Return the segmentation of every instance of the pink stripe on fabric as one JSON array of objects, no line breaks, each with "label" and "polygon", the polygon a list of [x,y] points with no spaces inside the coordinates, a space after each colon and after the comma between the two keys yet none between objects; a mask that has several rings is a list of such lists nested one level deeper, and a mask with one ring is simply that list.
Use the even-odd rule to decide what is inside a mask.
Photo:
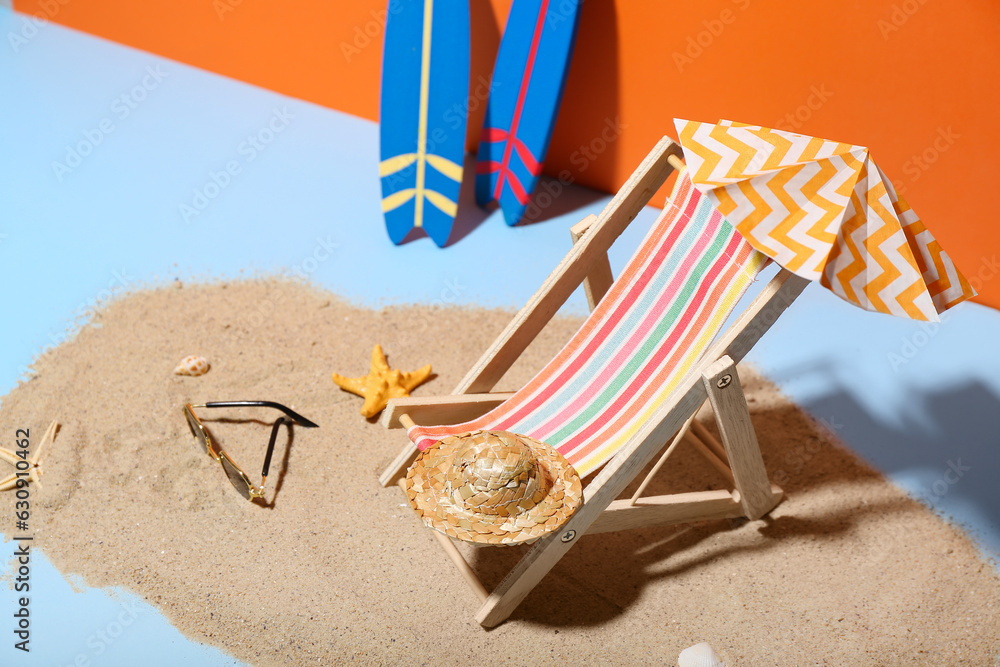
[{"label": "pink stripe on fabric", "polygon": [[[643,367],[643,371],[628,386],[601,414],[590,421],[587,426],[565,441],[558,448],[561,453],[571,451],[610,422],[643,387],[654,374],[656,368],[662,367],[661,375],[662,381],[648,385],[651,389],[658,384],[661,388],[674,373],[680,360],[691,352],[692,343],[703,332],[699,327],[687,327],[697,314],[714,311],[720,300],[720,295],[709,291],[719,275],[735,274],[737,269],[729,258],[734,253],[728,252],[719,258],[703,279],[695,296],[679,322],[672,329],[667,342],[659,348],[652,359]],[[726,247],[727,251],[738,251],[742,239],[735,235]],[[591,452],[591,447],[582,452],[573,452],[575,457]],[[594,443],[607,441],[607,437],[596,439]],[[674,347],[686,330],[688,334]],[[616,433],[618,429],[609,429],[609,433]]]},{"label": "pink stripe on fabric", "polygon": [[[691,218],[701,198],[686,176],[676,187],[672,204],[666,208],[651,232],[609,292],[574,337],[547,366],[509,400],[480,418],[459,425],[432,427],[414,427],[408,433],[420,449],[425,449],[447,435],[482,428],[497,428],[496,422],[511,422],[510,413],[516,409],[518,419],[536,409],[574,374],[570,369],[578,367],[595,352],[634,303],[651,278],[649,266],[642,269],[651,254],[659,252],[663,246],[672,248],[684,226],[676,224],[679,217]],[[677,206],[677,202],[684,202],[683,209]]]},{"label": "pink stripe on fabric", "polygon": [[[623,443],[625,433],[634,431],[643,415],[648,414],[651,407],[662,405],[676,387],[680,376],[676,371],[677,367],[690,369],[692,357],[697,357],[706,346],[697,344],[706,340],[705,336],[695,332],[698,339],[688,355],[679,360],[672,359],[653,377],[642,391],[622,413],[600,433],[583,442],[575,451],[559,450],[584,474],[594,473],[616,453],[618,447],[608,446]],[[736,301],[743,294],[751,279],[746,272],[742,272],[735,266],[726,273],[726,286],[718,303],[712,308],[704,310],[699,322],[702,327],[714,320],[720,327],[725,318],[719,319],[720,314],[728,315]]]},{"label": "pink stripe on fabric", "polygon": [[[674,207],[665,209],[649,238],[641,247],[620,277],[577,334],[549,364],[531,381],[510,399],[482,417],[460,425],[443,427],[421,427],[411,435],[419,448],[425,449],[446,435],[471,430],[496,427],[496,423],[515,410],[524,415],[519,406],[527,405],[528,413],[543,401],[532,394],[547,383],[552,383],[544,390],[547,398],[554,390],[552,386],[564,384],[573,374],[560,371],[565,363],[575,363],[576,355],[591,355],[625,314],[628,308],[652,277],[647,273],[638,273],[652,255],[663,245],[671,248],[684,229],[675,223],[678,216],[690,217],[697,208],[698,194],[689,181],[682,183],[675,199],[687,198],[684,209]],[[636,274],[642,282],[636,285]],[[668,221],[667,216],[672,214],[673,218]]]},{"label": "pink stripe on fabric", "polygon": [[[651,331],[660,322],[663,313],[676,298],[677,292],[690,275],[705,249],[710,243],[716,230],[722,225],[719,219],[709,220],[710,231],[702,235],[687,254],[678,270],[635,331],[614,354],[611,360],[575,398],[534,432],[547,433],[557,429],[557,422],[565,424],[571,416],[577,414],[601,392],[605,389],[610,380],[619,374],[623,365],[632,357]],[[661,350],[676,343],[676,323],[670,330],[668,337],[660,347]],[[577,364],[566,370],[574,376],[591,358],[589,354],[586,359],[579,359]],[[669,251],[669,247],[661,247],[656,260],[653,273],[662,266],[662,259]],[[686,307],[680,324],[690,320],[694,304],[693,300]],[[511,430],[514,422],[508,421],[500,429]]]},{"label": "pink stripe on fabric", "polygon": [[[650,382],[629,408],[589,443],[573,452],[560,447],[560,452],[575,465],[579,465],[596,451],[606,447],[608,442],[620,437],[621,433],[629,429],[645,408],[652,404],[665,400],[663,388],[673,383],[678,360],[673,358]],[[744,270],[742,264],[729,267],[720,287],[725,286],[712,308],[704,310],[699,322],[706,323],[716,318],[720,310],[719,305],[729,300],[731,309],[735,299],[742,295],[752,278]],[[746,261],[756,252],[747,244],[740,252],[742,262]],[[593,472],[607,461],[607,457],[603,460],[590,463],[588,469]],[[690,338],[697,338],[702,332],[692,330]]]},{"label": "pink stripe on fabric", "polygon": [[662,258],[673,246],[677,239],[683,232],[683,227],[676,225],[668,228],[664,226],[664,232],[669,232],[668,236],[655,250],[654,259],[646,267],[635,282],[628,286],[628,291],[624,297],[602,322],[597,333],[570,360],[549,385],[507,418],[499,421],[500,424],[510,424],[521,420],[529,413],[539,409],[540,405],[548,400],[577,373],[582,366],[591,358],[628,313],[630,309],[638,299],[662,264]]}]

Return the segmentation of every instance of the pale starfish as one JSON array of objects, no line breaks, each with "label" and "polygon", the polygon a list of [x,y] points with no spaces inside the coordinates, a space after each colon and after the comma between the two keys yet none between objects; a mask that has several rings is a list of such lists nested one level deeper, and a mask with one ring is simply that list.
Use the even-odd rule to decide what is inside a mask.
[{"label": "pale starfish", "polygon": [[332,380],[343,389],[365,398],[360,414],[370,419],[384,409],[389,399],[408,396],[410,391],[427,379],[431,373],[431,365],[429,364],[413,372],[402,372],[390,368],[380,345],[376,344],[372,350],[370,373],[366,376],[355,378],[349,378],[333,373]]},{"label": "pale starfish", "polygon": [[40,476],[43,472],[41,457],[46,443],[51,444],[60,425],[54,420],[49,426],[35,450],[34,454],[27,458],[23,458],[9,450],[0,447],[0,459],[4,460],[16,467],[19,461],[28,461],[29,467],[12,474],[0,481],[0,491],[15,489],[18,479],[25,478],[26,473],[28,482],[35,482],[41,488]]}]

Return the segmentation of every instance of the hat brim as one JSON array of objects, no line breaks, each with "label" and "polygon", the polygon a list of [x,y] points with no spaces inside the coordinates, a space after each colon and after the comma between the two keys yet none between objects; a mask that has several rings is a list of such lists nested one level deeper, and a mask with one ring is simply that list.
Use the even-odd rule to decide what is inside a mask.
[{"label": "hat brim", "polygon": [[445,490],[446,476],[454,461],[456,453],[465,438],[481,431],[447,437],[420,453],[407,472],[405,488],[409,502],[426,525],[451,537],[477,544],[504,545],[530,543],[559,528],[583,502],[581,480],[572,465],[554,448],[540,441],[517,434],[534,452],[539,468],[548,478],[551,484],[548,494],[534,506],[514,516],[488,515],[471,511],[457,504]]}]

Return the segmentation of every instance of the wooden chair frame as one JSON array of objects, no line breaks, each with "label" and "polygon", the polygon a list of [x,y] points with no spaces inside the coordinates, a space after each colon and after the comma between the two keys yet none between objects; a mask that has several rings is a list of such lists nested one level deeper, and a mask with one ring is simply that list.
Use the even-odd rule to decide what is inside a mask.
[{"label": "wooden chair frame", "polygon": [[[782,269],[730,328],[719,336],[652,418],[640,428],[584,488],[584,505],[557,531],[537,541],[492,592],[488,592],[448,536],[433,532],[482,602],[475,619],[486,628],[502,622],[582,535],[644,527],[736,517],[758,519],[779,503],[783,491],[769,483],[735,366],[807,285],[807,281]],[[599,216],[590,215],[571,229],[574,244],[570,252],[473,367],[450,396],[392,399],[383,414],[382,423],[388,428],[457,423],[476,418],[508,399],[513,394],[489,392],[575,289],[582,283],[592,310],[613,282],[606,251],[674,170],[683,168],[681,148],[668,137],[662,138]],[[719,490],[641,497],[641,493],[682,439],[691,442],[735,487],[734,491]],[[411,442],[379,477],[382,486],[401,483],[418,450]],[[631,499],[616,499],[670,438],[671,442]],[[718,442],[694,417],[706,399],[712,403],[722,442]]]}]

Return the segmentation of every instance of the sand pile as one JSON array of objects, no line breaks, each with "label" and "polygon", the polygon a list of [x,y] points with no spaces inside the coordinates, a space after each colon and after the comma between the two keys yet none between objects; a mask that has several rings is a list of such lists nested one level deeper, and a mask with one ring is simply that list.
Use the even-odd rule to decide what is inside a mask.
[{"label": "sand pile", "polygon": [[[375,476],[405,441],[401,431],[388,432],[359,416],[361,399],[335,388],[329,374],[364,375],[373,343],[381,342],[393,367],[409,371],[430,362],[438,376],[415,393],[447,393],[511,316],[506,312],[415,307],[368,310],[348,306],[332,295],[291,283],[252,281],[140,292],[111,304],[73,340],[45,354],[36,364],[37,376],[1,399],[1,421],[43,431],[53,418],[64,426],[45,460],[45,487],[32,493],[36,545],[65,573],[78,573],[92,586],[125,585],[161,609],[189,637],[218,646],[250,664],[333,664],[352,660],[376,664],[672,664],[681,648],[708,641],[730,665],[859,664],[992,664],[1000,650],[1000,581],[969,540],[846,452],[749,369],[743,379],[769,471],[784,476],[787,498],[766,521],[707,523],[583,537],[504,625],[487,633],[474,622],[475,598],[395,488],[380,489]],[[219,465],[194,443],[180,409],[185,402],[265,398],[287,404],[321,425],[278,439],[265,508],[248,503],[233,490]],[[203,414],[208,429],[256,482],[274,413],[262,409]],[[682,448],[650,493],[721,487],[723,479],[696,455]],[[509,390],[528,379],[571,333],[578,321],[556,320],[497,388]],[[471,560],[488,586],[494,585],[521,549],[475,549]],[[202,378],[171,375],[175,363],[188,354],[203,354],[213,366]],[[14,496],[0,497],[6,513]]]}]

